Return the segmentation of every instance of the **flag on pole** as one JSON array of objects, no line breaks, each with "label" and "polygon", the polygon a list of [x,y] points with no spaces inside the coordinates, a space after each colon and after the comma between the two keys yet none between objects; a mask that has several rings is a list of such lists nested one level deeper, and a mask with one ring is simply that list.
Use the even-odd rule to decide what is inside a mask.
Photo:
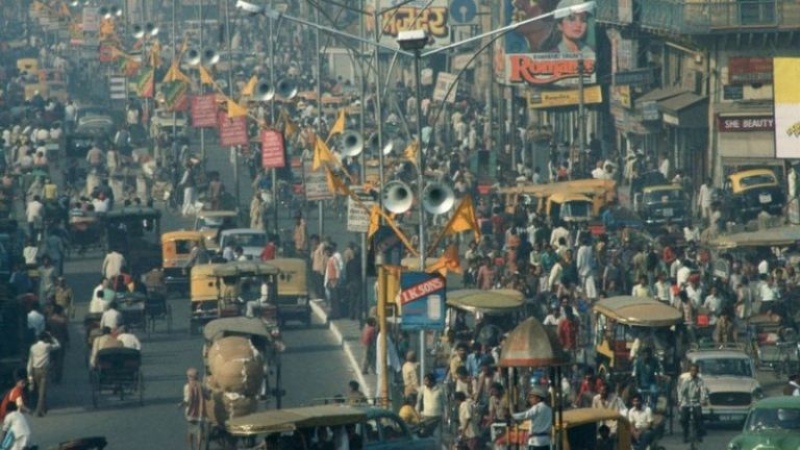
[{"label": "flag on pole", "polygon": [[292,122],[287,113],[285,109],[282,109],[280,113],[280,118],[283,122],[284,126],[284,135],[288,138],[292,138],[298,131],[297,125]]},{"label": "flag on pole", "polygon": [[351,191],[345,184],[340,177],[338,177],[326,164],[325,168],[326,174],[326,180],[330,191],[334,193],[334,195],[340,195],[351,196]]},{"label": "flag on pole", "polygon": [[137,84],[137,91],[140,97],[145,98],[152,98],[154,94],[154,78],[155,70],[152,68],[142,68],[137,79],[136,86]]},{"label": "flag on pole", "polygon": [[336,121],[330,129],[328,138],[326,142],[331,140],[334,135],[341,133],[345,130],[346,120],[346,114],[345,109],[340,109],[337,115]]},{"label": "flag on pole", "polygon": [[468,195],[464,197],[451,218],[442,232],[442,236],[446,236],[466,231],[472,230],[477,241],[481,238],[480,229],[471,197]]},{"label": "flag on pole", "polygon": [[227,107],[227,116],[230,118],[245,117],[248,113],[247,108],[240,105],[232,99],[227,99],[226,103]]},{"label": "flag on pole", "polygon": [[256,87],[258,83],[258,79],[254,74],[242,89],[240,94],[240,98],[245,97],[251,97],[253,94]]},{"label": "flag on pole", "polygon": [[317,137],[315,141],[314,147],[312,169],[313,171],[317,171],[323,164],[332,163],[335,161],[335,156],[331,152],[326,143]]},{"label": "flag on pole", "polygon": [[447,273],[451,271],[458,274],[462,273],[462,269],[458,252],[458,248],[455,244],[451,244],[439,258],[425,269],[427,273],[439,272],[442,276],[446,277]]},{"label": "flag on pole", "polygon": [[213,78],[209,72],[201,65],[198,68],[200,76],[201,83],[205,85],[211,85],[211,86],[215,85],[215,82]]},{"label": "flag on pole", "polygon": [[369,240],[376,233],[379,228],[380,224],[380,208],[377,204],[373,204],[370,211],[369,224],[368,226],[367,237]]},{"label": "flag on pole", "polygon": [[414,140],[408,145],[404,151],[404,157],[410,162],[416,166],[418,162],[418,151],[419,147],[416,140]]},{"label": "flag on pole", "polygon": [[190,78],[180,71],[179,65],[177,61],[176,61],[171,64],[169,69],[161,83],[165,83],[178,81],[191,84]]}]

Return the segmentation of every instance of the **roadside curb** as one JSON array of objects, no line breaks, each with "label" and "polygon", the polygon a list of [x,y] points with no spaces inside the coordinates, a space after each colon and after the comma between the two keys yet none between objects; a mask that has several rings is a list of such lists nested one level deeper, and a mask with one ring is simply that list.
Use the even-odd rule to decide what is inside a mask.
[{"label": "roadside curb", "polygon": [[335,322],[328,319],[328,314],[322,306],[320,306],[318,300],[311,300],[309,303],[313,312],[324,324],[328,325],[329,329],[337,341],[342,347],[357,381],[366,397],[371,399],[372,395],[371,389],[361,371],[360,363],[356,357],[351,343],[345,339],[339,327]]}]

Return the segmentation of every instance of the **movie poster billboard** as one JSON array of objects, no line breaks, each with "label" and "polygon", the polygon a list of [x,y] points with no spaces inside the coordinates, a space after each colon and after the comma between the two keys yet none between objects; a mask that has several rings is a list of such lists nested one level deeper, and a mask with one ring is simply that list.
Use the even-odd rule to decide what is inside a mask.
[{"label": "movie poster billboard", "polygon": [[800,77],[800,58],[774,58],[773,64],[774,114],[774,126],[776,158],[785,158],[796,159],[800,158],[800,92],[797,88],[796,82]]},{"label": "movie poster billboard", "polygon": [[373,35],[375,26],[372,14],[376,7],[378,11],[386,11],[379,20],[382,32],[380,42],[385,45],[397,46],[396,40],[399,32],[423,28],[431,39],[428,48],[435,48],[450,44],[450,23],[449,0],[387,0],[373,0],[367,8],[369,13],[366,17],[366,26],[368,34]]},{"label": "movie poster billboard", "polygon": [[501,82],[508,84],[527,85],[542,88],[569,88],[578,86],[581,60],[583,67],[582,71],[585,84],[596,83],[595,69],[596,47],[594,11],[572,12],[563,9],[585,4],[583,0],[544,0],[536,2],[530,2],[526,0],[503,0],[503,24],[509,25],[558,10],[553,16],[524,25],[508,33],[500,40],[496,50],[496,73]]}]

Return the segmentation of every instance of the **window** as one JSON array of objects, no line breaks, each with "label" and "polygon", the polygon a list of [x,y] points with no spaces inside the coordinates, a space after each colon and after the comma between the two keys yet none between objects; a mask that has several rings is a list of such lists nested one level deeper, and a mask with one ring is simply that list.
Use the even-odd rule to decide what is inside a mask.
[{"label": "window", "polygon": [[753,377],[752,368],[749,359],[730,358],[726,359],[718,358],[720,359],[713,359],[699,360],[698,363],[701,374],[716,376],[726,376],[749,377]]},{"label": "window", "polygon": [[745,177],[740,180],[740,184],[742,188],[746,188],[759,185],[773,185],[777,184],[775,176],[771,174],[764,174],[760,175],[757,175]]}]

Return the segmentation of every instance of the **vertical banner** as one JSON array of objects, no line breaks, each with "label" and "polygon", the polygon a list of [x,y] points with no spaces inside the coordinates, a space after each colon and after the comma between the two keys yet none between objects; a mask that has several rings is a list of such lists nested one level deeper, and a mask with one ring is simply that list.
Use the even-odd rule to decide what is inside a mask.
[{"label": "vertical banner", "polygon": [[352,186],[351,190],[356,197],[360,200],[361,204],[355,201],[352,197],[348,197],[347,224],[348,231],[352,232],[367,233],[370,225],[370,212],[373,205],[378,204],[370,193],[365,191],[362,186]]},{"label": "vertical banner", "polygon": [[225,112],[220,111],[218,115],[218,127],[220,146],[227,147],[248,144],[248,139],[246,117],[241,117],[229,118]]},{"label": "vertical banner", "polygon": [[334,194],[331,191],[327,182],[326,173],[324,170],[312,170],[312,161],[308,161],[304,163],[303,175],[305,196],[307,201],[325,200],[334,198]]},{"label": "vertical banner", "polygon": [[446,283],[444,278],[437,273],[430,274],[425,272],[402,272],[400,279],[401,289],[399,298],[402,318],[401,326],[402,330],[443,330],[445,326]]},{"label": "vertical banner", "polygon": [[797,80],[800,80],[800,58],[775,58],[773,63],[774,77],[773,85],[774,93],[774,114],[775,152],[776,158],[785,158],[796,159],[800,158],[800,91],[797,87]]},{"label": "vertical banner", "polygon": [[207,94],[205,95],[198,95],[192,96],[190,112],[192,121],[192,126],[196,128],[213,128],[218,126],[217,108],[215,94]]},{"label": "vertical banner", "polygon": [[284,142],[282,133],[275,130],[265,129],[261,131],[261,143],[262,165],[263,168],[283,168],[286,164]]}]

